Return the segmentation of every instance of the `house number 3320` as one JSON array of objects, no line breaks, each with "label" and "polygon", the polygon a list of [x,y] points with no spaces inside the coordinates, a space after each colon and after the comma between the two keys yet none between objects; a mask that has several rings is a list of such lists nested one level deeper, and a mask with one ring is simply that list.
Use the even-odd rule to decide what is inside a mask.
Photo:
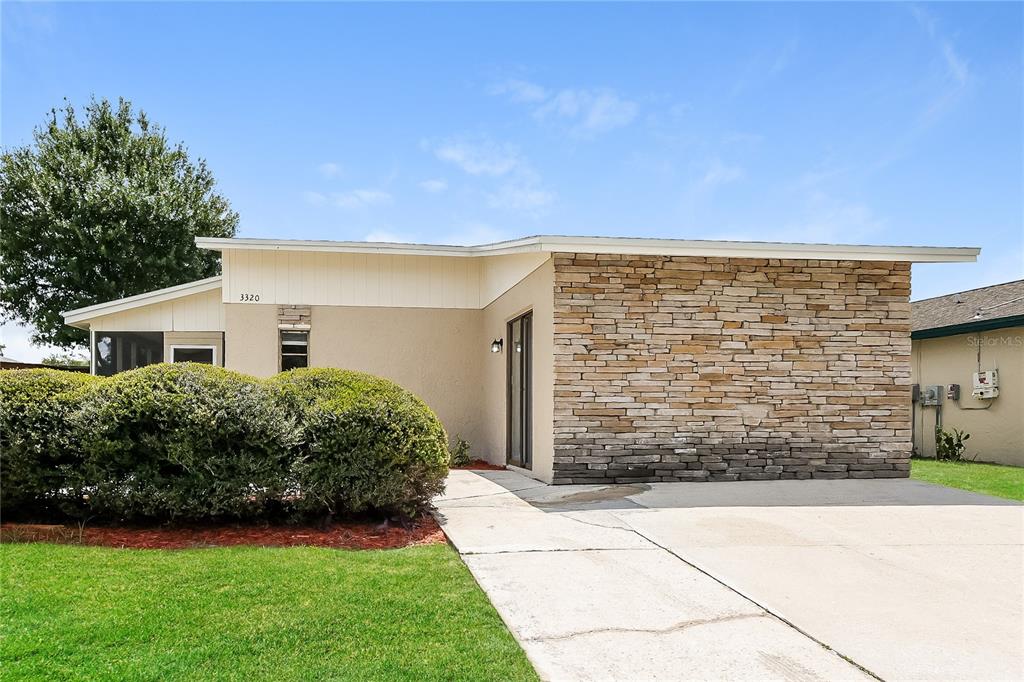
[{"label": "house number 3320", "polygon": [[241,293],[240,296],[240,302],[259,302],[260,298],[259,294]]}]

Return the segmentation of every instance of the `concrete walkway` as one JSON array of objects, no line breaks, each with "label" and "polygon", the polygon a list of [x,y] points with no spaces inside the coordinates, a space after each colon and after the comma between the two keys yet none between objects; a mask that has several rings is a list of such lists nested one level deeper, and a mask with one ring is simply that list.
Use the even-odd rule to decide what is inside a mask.
[{"label": "concrete walkway", "polygon": [[1024,506],[908,480],[764,482],[550,487],[512,472],[451,472],[446,494],[435,501],[443,528],[543,678],[552,680],[755,679],[837,680],[902,679],[1022,679]]}]

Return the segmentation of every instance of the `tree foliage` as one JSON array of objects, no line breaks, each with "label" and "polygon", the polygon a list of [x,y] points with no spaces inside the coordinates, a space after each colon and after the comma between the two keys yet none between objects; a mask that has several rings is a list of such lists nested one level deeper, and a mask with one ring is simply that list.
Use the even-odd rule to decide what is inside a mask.
[{"label": "tree foliage", "polygon": [[196,248],[195,236],[229,237],[234,235],[239,219],[225,198],[215,192],[215,179],[203,160],[191,161],[183,144],[169,144],[164,129],[150,122],[143,112],[133,113],[131,103],[121,98],[116,107],[106,100],[91,100],[81,122],[71,104],[52,110],[48,123],[34,132],[34,145],[4,151],[0,160],[0,310],[5,318],[19,320],[35,327],[34,342],[69,346],[85,341],[85,332],[64,325],[60,312],[215,275],[219,266],[216,254]]}]

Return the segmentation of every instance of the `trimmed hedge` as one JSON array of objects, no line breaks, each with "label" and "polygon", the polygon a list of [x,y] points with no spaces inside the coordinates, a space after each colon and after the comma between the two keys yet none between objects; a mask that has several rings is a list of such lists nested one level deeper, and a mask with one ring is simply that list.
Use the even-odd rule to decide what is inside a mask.
[{"label": "trimmed hedge", "polygon": [[376,510],[408,515],[422,509],[433,496],[441,492],[448,465],[447,435],[437,417],[421,399],[391,381],[363,373],[331,368],[305,368],[282,373],[270,380],[280,389],[280,399],[294,415],[302,430],[303,442],[293,468],[295,484],[300,494],[293,502],[298,512],[337,514]]},{"label": "trimmed hedge", "polygon": [[449,458],[446,433],[434,414],[419,398],[390,381],[362,373],[333,369],[298,369],[263,380],[207,365],[181,363],[152,365],[104,379],[54,370],[0,371],[0,497],[4,512],[24,517],[82,517],[115,521],[197,521],[289,516],[307,518],[368,512],[411,515],[423,509],[442,489]]},{"label": "trimmed hedge", "polygon": [[288,474],[292,453],[298,442],[298,430],[288,411],[282,410],[274,391],[264,381],[214,366],[191,363],[156,364],[112,376],[99,384],[72,417],[81,433],[84,452],[82,475],[90,491],[88,505],[91,512],[103,517],[122,519],[188,520],[259,517],[280,501],[288,485]]},{"label": "trimmed hedge", "polygon": [[79,407],[90,386],[94,386],[100,379],[87,374],[50,369],[0,370],[0,499],[0,509],[4,514],[49,515],[59,512],[72,513],[81,496],[72,486],[77,479],[82,455],[79,434],[68,417]]}]

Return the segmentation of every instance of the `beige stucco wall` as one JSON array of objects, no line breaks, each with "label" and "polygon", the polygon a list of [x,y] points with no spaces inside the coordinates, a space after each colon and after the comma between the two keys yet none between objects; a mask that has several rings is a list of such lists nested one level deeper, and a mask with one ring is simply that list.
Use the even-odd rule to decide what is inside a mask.
[{"label": "beige stucco wall", "polygon": [[[553,267],[550,259],[483,309],[457,309],[311,305],[310,336],[310,366],[354,369],[389,378],[421,397],[438,415],[453,441],[458,435],[470,442],[472,455],[498,464],[506,461],[506,356],[489,352],[492,339],[504,338],[508,321],[527,311],[533,310],[533,475],[549,482],[552,474],[553,374]],[[225,367],[258,376],[268,376],[278,372],[278,306],[270,304],[225,304]]]},{"label": "beige stucco wall", "polygon": [[[438,415],[452,439],[460,435],[470,443],[473,456],[495,463],[505,462],[506,434],[506,355],[490,353],[491,340],[505,337],[506,322],[529,310],[533,310],[533,475],[544,480],[551,480],[552,458],[553,369],[552,350],[553,328],[553,266],[549,259],[529,275],[483,309],[402,308],[359,306],[311,306],[310,366],[338,367],[368,372],[391,379],[421,397]],[[225,367],[258,376],[268,376],[278,372],[278,305],[256,304],[225,304]]]},{"label": "beige stucco wall", "polygon": [[474,445],[480,440],[477,404],[483,391],[479,374],[481,353],[480,310],[329,306],[311,306],[310,367],[336,367],[367,372],[390,379],[419,396],[436,412],[453,440],[458,434]]},{"label": "beige stucco wall", "polygon": [[[912,345],[912,381],[923,386],[960,384],[962,397],[956,402],[944,398],[941,408],[943,427],[962,429],[972,436],[967,442],[966,457],[977,460],[1024,466],[1024,326],[930,339],[913,340]],[[915,450],[923,456],[935,456],[934,433],[936,408],[917,405],[915,416]],[[999,370],[999,396],[990,402],[971,398],[972,374],[980,370]]]},{"label": "beige stucco wall", "polygon": [[164,332],[164,359],[168,362],[172,360],[171,350],[173,346],[213,346],[215,350],[215,364],[222,367],[224,363],[223,345],[222,341],[223,333],[215,330],[215,332]]},{"label": "beige stucco wall", "polygon": [[266,377],[277,373],[279,367],[277,306],[260,304],[224,304],[225,342],[224,367],[256,376]]},{"label": "beige stucco wall", "polygon": [[483,360],[481,375],[484,390],[480,404],[481,414],[479,420],[482,430],[475,453],[495,463],[504,463],[506,447],[506,362],[505,353],[509,352],[508,339],[502,354],[491,354],[489,349],[492,339],[505,338],[507,322],[528,311],[533,310],[532,349],[533,368],[532,403],[532,453],[533,461],[531,475],[547,482],[551,482],[553,455],[553,304],[554,271],[553,260],[549,259],[522,281],[494,301],[483,310],[482,336],[479,345]]}]

